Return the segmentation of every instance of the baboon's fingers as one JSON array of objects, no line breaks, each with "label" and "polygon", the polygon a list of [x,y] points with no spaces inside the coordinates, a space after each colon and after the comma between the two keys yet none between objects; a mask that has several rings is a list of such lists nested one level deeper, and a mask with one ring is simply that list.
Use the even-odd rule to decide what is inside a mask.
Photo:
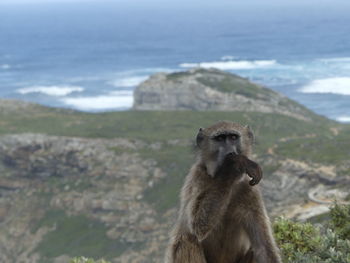
[{"label": "baboon's fingers", "polygon": [[258,184],[262,178],[263,175],[261,167],[256,163],[250,160],[249,160],[247,164],[246,171],[249,177],[250,176],[252,178],[249,183],[252,186]]}]

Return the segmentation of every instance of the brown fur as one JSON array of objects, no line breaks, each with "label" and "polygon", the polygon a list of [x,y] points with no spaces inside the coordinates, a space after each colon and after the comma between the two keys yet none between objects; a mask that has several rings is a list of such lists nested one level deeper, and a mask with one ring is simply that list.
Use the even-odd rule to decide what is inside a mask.
[{"label": "brown fur", "polygon": [[[253,141],[253,136],[249,128],[230,122],[220,122],[206,129],[200,129],[197,139],[199,147],[199,154],[198,161],[194,164],[186,178],[181,194],[181,205],[177,222],[175,227],[171,234],[170,242],[166,255],[166,263],[281,263],[280,256],[272,235],[269,219],[266,212],[258,186],[250,186],[258,183],[261,178],[261,171],[259,166],[254,162],[248,159]],[[240,136],[233,144],[238,153],[237,155],[228,154],[218,147],[219,143],[213,139],[217,134],[235,132]],[[249,178],[246,173],[253,178],[249,183]]]}]

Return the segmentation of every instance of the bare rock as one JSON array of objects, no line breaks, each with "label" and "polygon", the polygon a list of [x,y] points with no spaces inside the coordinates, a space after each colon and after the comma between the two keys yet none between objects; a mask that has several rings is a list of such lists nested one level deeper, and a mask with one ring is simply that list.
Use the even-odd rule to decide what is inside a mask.
[{"label": "bare rock", "polygon": [[282,114],[304,120],[309,120],[312,113],[301,105],[276,92],[251,82],[247,79],[222,71],[214,69],[206,69],[198,68],[185,72],[179,72],[167,74],[163,73],[159,73],[152,76],[147,80],[140,84],[138,88],[134,91],[134,104],[133,109],[138,110],[191,110],[204,111],[208,110],[221,111],[244,111],[253,112],[276,113]]}]

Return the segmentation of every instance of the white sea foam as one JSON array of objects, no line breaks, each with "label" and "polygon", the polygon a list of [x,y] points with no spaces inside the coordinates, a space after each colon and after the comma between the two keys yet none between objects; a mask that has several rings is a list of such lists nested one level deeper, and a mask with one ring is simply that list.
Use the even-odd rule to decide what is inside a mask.
[{"label": "white sea foam", "polygon": [[350,77],[336,77],[338,78],[333,78],[321,79],[315,80],[300,89],[299,91],[303,93],[329,93],[345,95],[350,95]]},{"label": "white sea foam", "polygon": [[133,91],[131,90],[119,90],[117,91],[112,91],[108,94],[115,96],[133,96]]},{"label": "white sea foam", "polygon": [[272,66],[277,64],[276,60],[263,60],[247,61],[243,60],[241,61],[220,61],[212,62],[190,63],[183,63],[179,65],[180,67],[185,68],[201,67],[204,68],[215,68],[223,70],[229,70],[246,69],[250,69],[268,67]]},{"label": "white sea foam", "polygon": [[108,83],[110,84],[117,87],[134,87],[138,85],[142,82],[148,78],[148,76],[136,76],[132,77],[121,77],[114,80]]},{"label": "white sea foam", "polygon": [[12,67],[8,64],[2,64],[1,66],[0,64],[0,69],[6,70],[11,68]]},{"label": "white sea foam", "polygon": [[108,110],[120,108],[131,108],[133,104],[133,100],[132,91],[115,91],[106,95],[102,95],[94,97],[88,97],[66,98],[62,98],[62,102],[73,107],[74,108],[85,111],[95,111]]},{"label": "white sea foam", "polygon": [[336,120],[340,122],[350,122],[350,116],[339,116],[341,117],[337,117]]},{"label": "white sea foam", "polygon": [[80,92],[84,91],[84,88],[77,86],[64,85],[62,86],[33,86],[20,89],[19,89],[15,92],[22,94],[36,93],[40,93],[45,94],[51,96],[57,96],[59,97],[68,95],[74,92]]}]

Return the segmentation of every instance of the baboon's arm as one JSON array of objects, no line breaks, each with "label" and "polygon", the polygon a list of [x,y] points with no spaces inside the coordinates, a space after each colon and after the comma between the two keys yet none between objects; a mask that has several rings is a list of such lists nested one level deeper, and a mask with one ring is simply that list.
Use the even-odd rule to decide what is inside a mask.
[{"label": "baboon's arm", "polygon": [[[279,253],[278,249],[275,243],[272,235],[272,231],[270,227],[270,222],[265,212],[265,208],[263,206],[259,209],[255,209],[250,212],[245,220],[245,228],[250,240],[251,244],[251,248],[254,253],[254,262],[259,263],[267,263],[265,262],[274,263],[282,263]],[[256,202],[256,206],[258,206],[258,202]]]}]

